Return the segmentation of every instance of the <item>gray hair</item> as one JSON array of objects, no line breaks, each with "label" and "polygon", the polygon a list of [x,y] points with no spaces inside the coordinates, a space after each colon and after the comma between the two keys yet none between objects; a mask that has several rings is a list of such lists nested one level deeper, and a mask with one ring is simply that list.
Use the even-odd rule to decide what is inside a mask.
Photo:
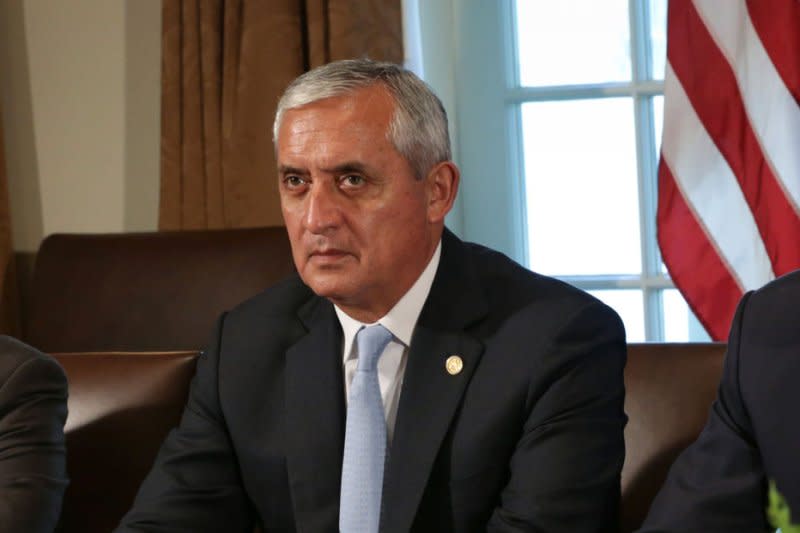
[{"label": "gray hair", "polygon": [[307,72],[297,78],[289,85],[279,101],[273,126],[273,141],[277,146],[278,134],[285,111],[296,108],[327,98],[344,95],[375,84],[382,84],[392,96],[395,102],[395,110],[387,132],[387,138],[410,165],[418,179],[423,179],[435,164],[451,159],[451,153],[446,112],[441,102],[428,85],[410,71],[396,64],[365,59],[349,59],[329,63]]}]

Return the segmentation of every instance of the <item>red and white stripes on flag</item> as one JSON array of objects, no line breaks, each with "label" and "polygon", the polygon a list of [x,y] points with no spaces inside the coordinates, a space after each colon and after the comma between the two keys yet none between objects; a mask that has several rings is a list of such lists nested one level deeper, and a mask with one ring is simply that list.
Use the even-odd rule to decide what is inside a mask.
[{"label": "red and white stripes on flag", "polygon": [[669,0],[667,62],[665,77],[664,126],[659,171],[658,238],[664,261],[674,282],[713,339],[725,340],[735,308],[744,291],[758,288],[770,280],[800,266],[800,0]]}]

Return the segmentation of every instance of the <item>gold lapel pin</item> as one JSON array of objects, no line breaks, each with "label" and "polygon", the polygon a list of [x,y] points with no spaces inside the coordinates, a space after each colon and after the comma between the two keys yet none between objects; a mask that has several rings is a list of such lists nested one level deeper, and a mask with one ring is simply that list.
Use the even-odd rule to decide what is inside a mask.
[{"label": "gold lapel pin", "polygon": [[463,361],[460,356],[456,355],[452,355],[447,358],[445,365],[447,372],[451,375],[457,375],[462,371],[463,367]]}]

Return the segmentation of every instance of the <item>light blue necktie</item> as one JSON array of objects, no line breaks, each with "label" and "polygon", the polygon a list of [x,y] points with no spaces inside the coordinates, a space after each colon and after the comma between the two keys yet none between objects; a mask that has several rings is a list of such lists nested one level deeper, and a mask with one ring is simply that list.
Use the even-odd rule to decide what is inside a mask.
[{"label": "light blue necktie", "polygon": [[377,371],[378,359],[393,336],[387,329],[380,324],[360,329],[356,336],[358,351],[358,365],[350,387],[347,413],[341,489],[339,526],[342,533],[377,533],[380,519],[381,499],[387,440],[387,430]]}]

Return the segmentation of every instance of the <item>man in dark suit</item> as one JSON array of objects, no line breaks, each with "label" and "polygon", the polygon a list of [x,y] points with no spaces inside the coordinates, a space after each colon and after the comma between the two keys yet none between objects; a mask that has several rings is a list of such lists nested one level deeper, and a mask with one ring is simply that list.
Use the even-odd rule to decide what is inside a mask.
[{"label": "man in dark suit", "polygon": [[[255,521],[268,531],[566,531],[612,531],[615,527],[623,456],[625,331],[615,313],[596,299],[563,283],[531,273],[497,252],[462,242],[443,228],[455,196],[460,175],[451,161],[446,117],[441,103],[424,83],[401,67],[364,60],[335,62],[306,73],[290,85],[279,104],[274,128],[282,209],[298,274],[226,313],[198,367],[181,425],[170,434],[120,531],[248,531]],[[361,360],[369,350],[358,338],[366,331],[386,332],[376,370]],[[359,429],[364,412],[377,412],[367,432]],[[381,403],[360,411],[367,395]]]},{"label": "man in dark suit", "polygon": [[49,533],[53,531],[59,518],[63,494],[68,482],[66,474],[64,435],[63,430],[67,412],[67,382],[63,371],[55,360],[10,337],[0,335],[0,532]]},{"label": "man in dark suit", "polygon": [[751,532],[769,530],[766,517],[768,481],[773,480],[794,514],[793,522],[800,523],[800,426],[792,415],[800,405],[800,320],[797,308],[800,301],[800,270],[772,282],[757,291],[745,294],[739,305],[732,324],[721,383],[707,423],[698,439],[681,454],[671,468],[667,480],[654,501],[641,532]]}]

